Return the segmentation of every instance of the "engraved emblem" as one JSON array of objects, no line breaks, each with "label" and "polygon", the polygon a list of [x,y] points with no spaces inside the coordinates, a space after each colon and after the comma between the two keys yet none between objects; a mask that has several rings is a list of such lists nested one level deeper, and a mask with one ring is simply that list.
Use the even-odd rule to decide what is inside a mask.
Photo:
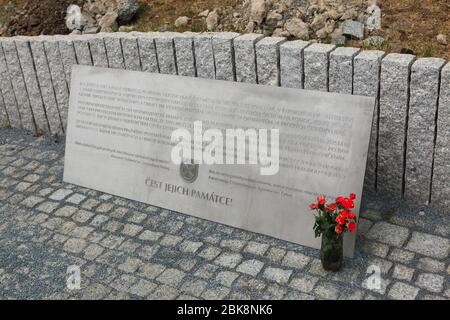
[{"label": "engraved emblem", "polygon": [[184,181],[188,183],[192,183],[193,182],[197,179],[198,175],[198,171],[199,165],[194,163],[192,159],[190,163],[183,163],[183,161],[180,165],[180,174]]}]

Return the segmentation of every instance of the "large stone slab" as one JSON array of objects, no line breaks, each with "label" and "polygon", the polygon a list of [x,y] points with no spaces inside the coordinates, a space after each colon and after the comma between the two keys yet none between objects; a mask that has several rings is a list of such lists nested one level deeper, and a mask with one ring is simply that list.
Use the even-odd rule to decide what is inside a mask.
[{"label": "large stone slab", "polygon": [[347,47],[339,47],[330,53],[329,78],[329,91],[334,92],[346,94],[353,94],[353,75],[354,65],[353,61],[355,56],[359,53],[360,49]]},{"label": "large stone slab", "polygon": [[38,133],[49,133],[50,131],[44,107],[43,100],[40,89],[32,55],[29,43],[25,38],[17,38],[15,41],[18,55],[26,87],[34,117]]},{"label": "large stone slab", "polygon": [[335,49],[335,45],[325,44],[320,44],[316,43],[311,45],[304,50],[304,69],[305,75],[304,88],[310,90],[328,91],[329,81],[328,75],[329,63],[329,54]]},{"label": "large stone slab", "polygon": [[[337,194],[357,193],[356,213],[359,209],[374,103],[374,98],[351,96],[241,83],[110,69],[76,66],[73,71],[68,134],[66,140],[65,181],[226,224],[314,247],[320,247],[320,241],[313,236],[313,216],[308,206],[320,192],[334,198]],[[201,164],[190,168],[171,162],[171,155],[174,144],[170,139],[173,130],[181,128],[191,131],[194,121],[203,121],[206,129],[215,126],[220,130],[231,128],[280,129],[280,170],[273,176],[260,175],[260,165],[243,165]],[[347,255],[352,255],[355,235],[348,235],[345,242]],[[317,150],[329,150],[324,153]]]},{"label": "large stone slab", "polygon": [[50,37],[44,41],[44,45],[46,54],[48,60],[51,77],[59,112],[61,122],[64,132],[66,131],[67,119],[68,111],[69,93],[61,54],[60,53],[57,38]]},{"label": "large stone slab", "polygon": [[286,39],[282,37],[267,37],[257,42],[255,46],[256,50],[256,57],[258,80],[259,84],[276,86],[280,86],[280,74],[279,65],[280,45],[286,41]]},{"label": "large stone slab", "polygon": [[45,110],[51,133],[54,134],[59,134],[63,132],[58,106],[52,80],[48,61],[44,45],[45,37],[29,37],[30,47],[33,55],[34,65],[36,69],[36,74],[37,76]]},{"label": "large stone slab", "polygon": [[432,180],[432,186],[431,201],[432,205],[447,210],[450,205],[450,180],[448,177],[450,170],[450,149],[449,145],[450,137],[450,126],[448,125],[450,122],[450,65],[448,62],[441,72],[440,94],[439,99],[437,122],[437,132],[435,149],[433,175]]},{"label": "large stone slab", "polygon": [[259,34],[246,34],[238,37],[234,39],[235,64],[236,74],[236,81],[240,82],[251,83],[258,83],[257,71],[256,66],[256,57],[255,44],[264,37]]},{"label": "large stone slab", "polygon": [[154,39],[157,55],[159,68],[159,72],[165,74],[173,74],[173,75],[177,74],[176,61],[174,45],[174,37],[178,34],[171,32],[160,32],[162,33],[157,33]]},{"label": "large stone slab", "polygon": [[382,61],[381,71],[380,98],[378,154],[377,189],[380,192],[393,197],[401,197],[403,192],[404,161],[407,121],[407,114],[409,95],[409,78],[410,68],[415,58],[413,55],[401,54],[392,53],[386,56]]},{"label": "large stone slab", "polygon": [[436,116],[438,106],[439,86],[440,73],[441,69],[445,63],[445,60],[437,58],[423,58],[415,61],[411,70],[410,96],[407,139],[405,178],[405,186],[404,195],[405,199],[413,203],[426,204],[430,201],[434,146],[435,142]]},{"label": "large stone slab", "polygon": [[375,191],[376,187],[377,157],[378,131],[379,94],[379,87],[381,68],[381,61],[385,54],[383,51],[371,51],[367,50],[359,53],[354,59],[353,82],[353,94],[372,97],[376,97],[376,105],[373,118],[372,126],[372,130],[368,153],[368,157],[364,187],[368,190]]},{"label": "large stone slab", "polygon": [[[8,115],[9,123],[12,127],[21,128],[22,126],[19,112],[14,92],[9,74],[3,49],[0,42],[0,74],[2,75],[0,78],[0,90],[2,94],[2,99],[6,110]],[[0,40],[3,41],[3,39]]]},{"label": "large stone slab", "polygon": [[297,88],[302,89],[304,86],[304,50],[310,43],[305,41],[299,40],[294,41],[288,41],[280,45],[280,64],[281,86],[291,88]]},{"label": "large stone slab", "polygon": [[194,36],[194,47],[196,66],[197,72],[197,76],[201,78],[211,79],[215,79],[215,69],[214,54],[212,42],[212,33],[202,33]]},{"label": "large stone slab", "polygon": [[235,77],[233,39],[240,35],[238,33],[230,32],[224,32],[220,33],[216,33],[212,38],[212,41],[214,57],[215,65],[216,79],[223,80],[234,81]]},{"label": "large stone slab", "polygon": [[4,54],[8,71],[18,108],[23,128],[32,133],[36,133],[36,129],[35,122],[26,88],[15,43],[11,37],[2,41],[1,43],[3,47]]}]

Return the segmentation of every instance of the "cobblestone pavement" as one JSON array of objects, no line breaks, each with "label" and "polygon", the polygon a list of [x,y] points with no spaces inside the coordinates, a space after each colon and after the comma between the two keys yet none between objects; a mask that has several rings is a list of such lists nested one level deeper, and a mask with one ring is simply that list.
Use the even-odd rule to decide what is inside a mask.
[{"label": "cobblestone pavement", "polygon": [[[450,214],[437,212],[425,207],[409,207],[403,203],[384,201],[369,194],[364,201],[355,258],[345,260],[345,269],[338,273],[329,273],[320,268],[319,251],[129,200],[62,182],[64,142],[49,138],[33,138],[18,130],[0,130],[0,298],[13,299],[31,298],[42,299],[123,299],[224,299],[450,299],[450,239]],[[69,290],[66,286],[67,268],[72,265],[80,266],[81,273],[81,290]],[[378,266],[381,271],[381,289],[370,289],[370,265]]]}]

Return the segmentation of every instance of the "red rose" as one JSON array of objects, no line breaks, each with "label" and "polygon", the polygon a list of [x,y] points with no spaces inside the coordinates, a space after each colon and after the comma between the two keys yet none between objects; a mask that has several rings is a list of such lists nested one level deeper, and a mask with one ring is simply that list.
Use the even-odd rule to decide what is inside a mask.
[{"label": "red rose", "polygon": [[349,223],[348,221],[347,228],[350,232],[353,232],[356,228],[356,223],[354,221],[350,221]]},{"label": "red rose", "polygon": [[323,195],[321,195],[317,197],[317,201],[319,205],[321,205],[325,204],[325,196]]},{"label": "red rose", "polygon": [[332,203],[328,205],[327,208],[329,211],[333,211],[336,210],[337,205],[334,203]]},{"label": "red rose", "polygon": [[344,198],[342,196],[338,196],[335,201],[337,202],[335,203],[341,203],[342,202]]},{"label": "red rose", "polygon": [[348,211],[344,209],[344,210],[339,211],[339,215],[343,216],[345,218],[349,217],[348,216],[349,211],[348,213]]},{"label": "red rose", "polygon": [[349,198],[352,200],[356,199],[356,195],[354,193],[350,193]]},{"label": "red rose", "polygon": [[316,209],[317,208],[317,204],[316,203],[312,203],[309,205],[311,209]]},{"label": "red rose", "polygon": [[348,198],[344,198],[341,203],[344,208],[349,209],[350,209],[354,207],[354,204],[352,200]]},{"label": "red rose", "polygon": [[356,216],[355,215],[352,211],[347,211],[347,218],[352,219]]},{"label": "red rose", "polygon": [[338,234],[342,233],[342,227],[340,225],[336,225],[335,228],[335,232]]},{"label": "red rose", "polygon": [[345,217],[343,215],[339,214],[335,219],[336,222],[340,225],[346,224],[345,223]]}]

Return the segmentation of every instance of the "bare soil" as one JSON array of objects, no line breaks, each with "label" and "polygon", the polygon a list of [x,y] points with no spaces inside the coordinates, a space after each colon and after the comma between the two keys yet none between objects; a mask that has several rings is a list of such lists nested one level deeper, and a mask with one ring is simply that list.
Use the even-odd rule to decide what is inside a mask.
[{"label": "bare soil", "polygon": [[[388,52],[399,52],[403,49],[412,50],[416,55],[427,57],[431,56],[442,57],[450,60],[450,45],[440,45],[435,38],[439,34],[447,35],[450,43],[450,0],[379,0],[379,4],[382,10],[382,30],[375,33],[384,36],[387,40],[386,44],[379,48]],[[133,26],[134,30],[143,31],[157,30],[184,31],[188,30],[198,32],[206,30],[206,25],[203,18],[199,18],[198,14],[205,10],[232,8],[240,4],[243,0],[139,0],[142,6],[136,17],[128,24]],[[69,33],[64,20],[66,7],[70,4],[76,3],[81,4],[84,0],[0,0],[0,22],[4,27],[3,35],[9,36],[16,35],[63,34]],[[187,16],[193,18],[186,27],[174,28],[174,21],[180,16]],[[348,45],[355,46],[361,46],[361,42],[351,41]]]}]

